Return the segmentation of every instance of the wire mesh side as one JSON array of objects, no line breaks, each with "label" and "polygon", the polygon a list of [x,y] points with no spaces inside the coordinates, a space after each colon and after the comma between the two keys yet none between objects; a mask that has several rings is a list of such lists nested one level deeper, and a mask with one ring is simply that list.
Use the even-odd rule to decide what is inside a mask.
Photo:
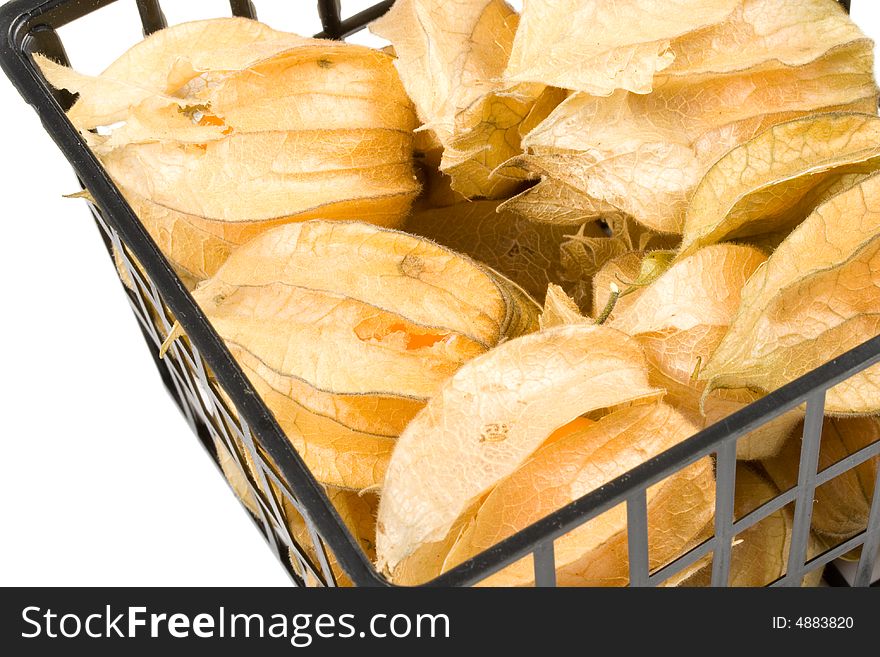
[{"label": "wire mesh side", "polygon": [[[218,387],[208,366],[196,348],[184,337],[174,341],[159,363],[172,384],[171,391],[176,397],[188,422],[203,437],[203,443],[219,466],[223,455],[229,455],[247,491],[235,490],[272,548],[285,563],[295,583],[301,585],[336,585],[327,549],[309,518],[308,512],[277,473],[267,456],[259,447],[259,441]],[[142,328],[150,348],[156,355],[171,331],[175,320],[150,279],[136,263],[116,232],[105,222],[96,206],[92,205],[92,211],[109,247],[132,309]],[[308,529],[295,538],[291,529],[293,522]],[[223,471],[232,485],[228,471]]]},{"label": "wire mesh side", "polygon": [[644,512],[641,507],[642,494],[634,494],[627,498],[628,529],[630,536],[628,555],[630,562],[630,586],[659,585],[712,551],[712,586],[727,586],[729,581],[733,538],[793,502],[795,507],[785,573],[775,581],[763,584],[775,586],[801,586],[805,576],[862,545],[853,586],[869,586],[871,572],[880,551],[880,470],[876,477],[869,516],[864,530],[815,556],[808,554],[808,545],[812,529],[811,523],[815,492],[818,485],[854,468],[872,458],[880,458],[880,440],[871,443],[823,470],[818,469],[826,391],[832,386],[820,384],[805,394],[807,408],[802,437],[797,485],[765,502],[738,520],[734,518],[733,500],[736,488],[736,441],[731,439],[723,442],[716,453],[716,485],[715,530],[713,537],[651,574],[644,572],[647,555],[642,540],[633,540],[633,530],[643,534]]}]

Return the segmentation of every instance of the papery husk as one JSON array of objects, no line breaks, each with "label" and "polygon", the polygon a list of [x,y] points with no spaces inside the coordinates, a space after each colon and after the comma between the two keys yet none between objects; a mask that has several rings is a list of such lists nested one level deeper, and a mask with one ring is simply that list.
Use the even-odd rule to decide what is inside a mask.
[{"label": "papery husk", "polygon": [[[423,238],[358,222],[312,221],[282,226],[240,247],[212,281],[212,286],[263,286],[279,282],[308,292],[348,295],[372,307],[389,313],[398,312],[407,320],[431,328],[441,319],[451,330],[484,347],[490,347],[520,322],[523,315],[536,317],[538,307],[534,302],[527,308],[511,307],[510,300],[513,295],[503,278],[465,256]],[[209,297],[206,284],[198,291],[202,299]]]},{"label": "papery husk", "polygon": [[[591,419],[584,416],[580,416],[562,426],[551,433],[541,445],[542,448],[564,439],[573,434],[579,433],[591,427],[596,424],[596,420]],[[645,403],[653,403],[651,400]]]},{"label": "papery husk", "polygon": [[652,92],[658,78],[678,77],[696,80],[726,74],[804,66],[838,45],[864,37],[862,33],[837,3],[827,0],[807,0],[799,4],[780,6],[776,0],[711,0],[703,2],[617,2],[611,11],[603,2],[575,0],[526,0],[505,77],[514,81],[540,82],[604,97],[619,89],[643,94]]},{"label": "papery husk", "polygon": [[[271,222],[250,222],[231,225],[225,222],[211,222],[199,217],[176,212],[153,203],[127,190],[122,189],[124,196],[161,251],[165,254],[184,286],[192,292],[201,281],[213,274],[237,246],[271,227]],[[134,290],[134,283],[123,265],[119,255],[113,246],[116,268],[126,287]],[[131,261],[146,278],[145,272],[134,256],[128,255]],[[286,220],[277,221],[277,225],[286,224]]]},{"label": "papery husk", "polygon": [[576,284],[572,286],[565,285],[560,246],[571,232],[570,228],[532,223],[517,213],[501,210],[497,201],[475,201],[460,203],[444,208],[416,211],[406,220],[404,230],[426,237],[486,264],[515,282],[539,302],[543,301],[548,284],[554,283],[576,288]]},{"label": "papery husk", "polygon": [[[766,391],[773,390],[880,333],[880,295],[877,288],[880,283],[880,210],[874,205],[880,197],[880,176],[874,175],[816,208],[810,216],[790,234],[743,288],[741,305],[727,333],[699,376],[708,383],[707,390],[722,388],[747,388]],[[880,370],[875,365],[827,391],[825,412],[832,415],[869,415],[880,411]]]},{"label": "papery husk", "polygon": [[179,25],[157,32],[127,52],[98,77],[84,76],[41,57],[37,60],[52,85],[81,95],[68,115],[175,266],[199,281],[211,276],[235,246],[282,223],[312,219],[354,219],[399,227],[419,189],[413,170],[413,131],[418,120],[394,67],[392,56],[365,47],[280,33],[245,19],[217,19]]},{"label": "papery husk", "polygon": [[[816,488],[812,514],[812,529],[821,536],[833,540],[834,544],[853,536],[866,528],[880,460],[879,456],[875,456]],[[823,424],[818,463],[818,470],[822,470],[864,447],[880,439],[880,420],[876,417],[850,418],[834,418],[826,417]],[[779,488],[786,490],[797,484],[801,446],[801,439],[794,438],[788,442],[777,456],[762,463]]]},{"label": "papery husk", "polygon": [[267,230],[287,223],[315,218],[344,220],[351,216],[356,205],[359,214],[366,222],[382,226],[392,226],[399,223],[400,216],[408,211],[411,200],[410,195],[400,195],[395,198],[387,197],[363,199],[357,202],[332,203],[293,217],[283,217],[271,220],[234,222],[210,220],[197,215],[183,213],[152,202],[131,190],[123,188],[122,192],[150,234],[178,271],[194,283],[190,289],[198,282],[213,275],[234,249]]},{"label": "papery husk", "polygon": [[450,177],[452,188],[468,198],[507,198],[522,187],[522,181],[496,174],[497,169],[511,158],[522,153],[521,141],[525,124],[536,124],[543,120],[565,96],[563,90],[527,83],[488,94],[456,115],[455,135],[443,152],[441,170]]},{"label": "papery husk", "polygon": [[[703,248],[674,264],[649,285],[639,289],[637,298],[612,314],[607,325],[635,336],[644,347],[647,360],[651,365],[651,382],[667,390],[669,401],[692,418],[701,428],[717,421],[761,396],[745,389],[707,394],[705,383],[697,379],[702,366],[707,363],[724,336],[739,307],[742,288],[767,257],[762,251],[748,246],[729,244],[720,244]],[[737,446],[738,457],[744,459],[764,458],[776,452],[804,413],[799,409],[794,409],[740,439]]]},{"label": "papery husk", "polygon": [[[737,535],[733,540],[730,559],[730,571],[727,585],[733,587],[760,587],[770,584],[786,573],[793,521],[791,511],[787,508],[781,508]],[[757,507],[780,493],[774,484],[750,467],[740,464],[736,471],[736,485],[734,501],[734,513],[737,520]],[[665,581],[663,586],[698,587],[707,587],[711,585],[712,573],[712,555],[710,554]],[[806,576],[802,586],[818,586],[823,571],[820,567]],[[810,554],[817,551],[817,542],[810,536]]]},{"label": "papery husk", "polygon": [[191,290],[199,282],[213,275],[233,250],[256,236],[273,228],[294,221],[303,221],[316,217],[328,220],[347,220],[356,207],[361,210],[366,222],[380,226],[398,224],[399,217],[408,211],[410,201],[409,197],[369,199],[356,203],[347,202],[325,206],[298,216],[294,219],[285,217],[276,220],[237,222],[217,222],[178,212],[148,201],[128,190],[123,190],[125,196],[164,253],[168,256],[179,275],[190,283],[186,286]]},{"label": "papery husk", "polygon": [[775,0],[740,0],[735,10],[723,21],[704,29],[692,32],[672,42],[669,49],[675,54],[675,61],[660,75],[684,77],[691,79],[748,71],[756,72],[784,67],[793,68],[807,64],[837,45],[864,38],[863,33],[835,0],[805,0],[796,4],[781,4]]},{"label": "papery husk", "polygon": [[[696,374],[723,337],[726,326],[698,326],[687,330],[668,329],[664,331],[639,334],[638,338],[651,365],[650,381],[655,386],[664,388],[667,392],[666,400],[686,415],[701,428],[711,426],[761,398],[763,394],[746,389],[716,390],[705,396],[705,384],[696,379]],[[737,440],[737,459],[749,461],[766,458],[777,453],[790,437],[804,416],[803,407],[798,407],[780,415]]]},{"label": "papery husk", "polygon": [[474,359],[444,383],[422,412],[408,425],[398,441],[388,469],[380,505],[377,538],[378,565],[393,575],[401,561],[425,544],[444,540],[455,522],[472,503],[525,461],[555,429],[588,412],[661,396],[663,392],[648,385],[646,364],[638,343],[621,333],[601,326],[576,325],[559,327],[505,342],[488,353]]},{"label": "papery husk", "polygon": [[446,147],[453,135],[455,116],[498,86],[496,80],[505,65],[519,16],[502,0],[467,0],[452,5],[435,0],[403,0],[397,3],[383,16],[369,25],[371,32],[392,42],[397,57],[395,64],[407,93],[412,100],[422,123],[435,134],[440,144]]},{"label": "papery husk", "polygon": [[[748,433],[737,441],[737,458],[741,460],[752,461],[774,456],[790,438],[805,415],[805,409],[802,405],[780,415]],[[764,393],[744,388],[714,390],[703,398],[704,427],[711,426],[763,397]]]},{"label": "papery husk", "polygon": [[[855,165],[842,169],[845,173],[838,172],[826,179],[809,193],[803,207],[815,208],[841,193],[857,185],[873,175],[876,171],[870,170],[873,165],[869,162],[864,165]],[[795,226],[789,225],[764,234],[739,238],[737,242],[749,244],[770,253],[775,251]]]},{"label": "papery husk", "polygon": [[[694,433],[697,428],[671,407],[661,403],[623,409],[606,416],[594,424],[543,446],[522,465],[493,489],[468,521],[443,564],[443,570],[449,569],[676,444]],[[705,458],[648,489],[647,494],[651,564],[656,567],[678,556],[710,534],[714,505],[714,479],[711,459]],[[622,586],[628,582],[626,514],[624,505],[620,505],[559,538],[554,543],[557,583],[561,586]],[[480,586],[528,586],[534,584],[534,570],[530,559],[524,559],[481,581]]]},{"label": "papery husk", "polygon": [[816,204],[814,192],[832,179],[855,168],[869,172],[880,167],[880,119],[876,114],[830,113],[798,119],[775,126],[729,152],[713,165],[696,189],[687,211],[681,255],[686,256],[702,246],[728,239],[789,229],[805,218]]},{"label": "papery husk", "polygon": [[448,207],[468,200],[464,196],[453,189],[451,178],[439,169],[443,151],[442,147],[438,144],[421,151],[418,146],[421,136],[429,135],[433,138],[433,133],[426,130],[415,132],[416,144],[416,151],[414,155],[417,163],[417,173],[423,190],[412,207],[414,212]]},{"label": "papery husk", "polygon": [[[606,98],[577,93],[569,97],[521,141],[526,154],[512,162],[529,176],[557,180],[596,202],[611,205],[658,232],[680,234],[683,228],[689,196],[714,162],[728,150],[748,140],[770,126],[805,115],[836,110],[874,112],[877,98],[873,75],[872,43],[865,38],[839,44],[804,66],[742,71],[693,81],[686,77],[668,76],[656,79],[651,94],[635,94],[619,90]],[[520,203],[526,202],[531,190],[522,193]]]},{"label": "papery husk", "polygon": [[[592,278],[605,261],[623,248],[620,241],[605,222],[592,220],[584,222],[560,244],[560,261],[562,268],[562,276],[567,294],[573,299],[583,313],[589,315],[592,310]],[[509,208],[506,203],[499,207],[505,209]]]},{"label": "papery husk", "polygon": [[[608,216],[608,220],[588,221],[580,225],[561,246],[563,257],[570,261],[577,263],[577,268],[583,277],[591,277],[602,268],[606,262],[620,256],[632,249],[632,245],[625,231],[616,230],[623,220],[615,221]],[[503,207],[508,207],[506,203]]]},{"label": "papery husk", "polygon": [[[126,199],[158,246],[176,266],[179,271],[186,274],[191,280],[200,281],[212,275],[238,245],[207,230],[204,224],[208,223],[204,218],[174,211],[159,205],[131,191],[123,190]],[[263,227],[257,224],[256,234]]]},{"label": "papery husk", "polygon": [[349,130],[371,128],[404,131],[410,131],[418,125],[413,106],[405,94],[393,63],[393,57],[366,47],[339,41],[312,40],[309,44],[282,52],[221,81],[195,90],[195,96],[209,105],[210,110],[235,130],[254,132],[269,130]]},{"label": "papery husk", "polygon": [[399,0],[385,15],[370,25],[370,31],[393,42],[397,58],[396,65],[409,95],[413,100],[424,128],[433,132],[443,149],[440,170],[449,176],[452,189],[468,198],[504,198],[519,186],[521,182],[492,174],[499,165],[520,152],[521,125],[539,122],[563,96],[564,92],[546,92],[546,85],[509,83],[501,78],[509,56],[519,17],[503,0],[467,0],[453,4],[436,0]]},{"label": "papery husk", "polygon": [[271,411],[288,440],[307,464],[313,476],[320,482],[336,487],[354,491],[370,488],[383,480],[395,442],[395,437],[356,431],[330,417],[314,413],[289,397],[278,392],[250,369],[243,366],[243,370],[257,393]]},{"label": "papery husk", "polygon": [[[153,110],[173,105],[183,108],[197,100],[219,110],[228,126],[247,130],[283,129],[284,118],[297,115],[309,117],[306,128],[355,127],[335,123],[364,120],[337,112],[320,118],[317,111],[323,106],[279,107],[276,101],[298,94],[340,95],[329,85],[344,81],[351,83],[350,94],[374,107],[367,114],[379,119],[381,99],[392,127],[413,127],[413,111],[404,96],[396,93],[401,83],[390,66],[393,56],[361,46],[300,36],[274,30],[256,21],[242,18],[214,18],[175,25],[154,33],[128,50],[98,76],[85,76],[42,57],[37,61],[53,86],[83,93],[69,112],[69,118],[79,129],[86,130],[128,120],[132,109],[144,108],[144,100]],[[385,86],[386,96],[360,95],[373,84]],[[207,134],[215,132],[211,123],[190,122]],[[321,69],[321,78],[300,65]],[[271,85],[260,77],[273,77],[280,85]],[[272,116],[270,123],[259,122],[266,116]],[[383,64],[373,71],[376,61]]]},{"label": "papery husk", "polygon": [[516,212],[528,217],[531,221],[568,225],[575,227],[582,225],[587,221],[593,221],[618,212],[617,208],[609,203],[589,197],[575,187],[550,176],[549,170],[545,170],[541,165],[541,159],[524,155],[512,159],[497,171],[497,175],[509,177],[515,180],[539,180],[533,186],[503,202],[502,209]]},{"label": "papery husk", "polygon": [[389,578],[396,584],[400,586],[414,586],[428,582],[441,574],[443,564],[467,524],[473,517],[482,502],[485,495],[472,502],[464,512],[455,520],[445,536],[441,540],[423,543],[417,547],[395,567]]},{"label": "papery husk", "polygon": [[676,0],[664,2],[637,0],[618,0],[611,9],[602,0],[525,0],[521,23],[505,75],[509,79],[522,82],[541,82],[598,96],[607,96],[617,89],[625,89],[637,93],[651,92],[655,74],[672,65],[676,55],[670,51],[670,41],[684,34],[721,22],[730,15],[738,4],[737,0]]},{"label": "papery husk", "polygon": [[334,394],[317,389],[299,378],[281,375],[249,352],[229,343],[229,350],[245,370],[260,378],[261,382],[282,395],[296,400],[297,404],[314,414],[330,418],[353,431],[391,438],[396,437],[424,405],[424,399],[393,395],[345,394]]},{"label": "papery husk", "polygon": [[560,286],[551,283],[548,287],[542,313],[539,319],[540,329],[545,330],[559,326],[574,324],[592,324],[592,320],[581,313],[577,305],[564,291]]},{"label": "papery husk", "polygon": [[[354,208],[359,200],[381,199],[397,208],[404,198],[413,199],[419,188],[413,177],[411,157],[411,135],[395,130],[369,128],[365,129],[330,131],[271,131],[231,134],[227,138],[200,144],[182,144],[178,142],[156,142],[124,146],[104,155],[102,161],[110,174],[121,186],[164,207],[214,221],[237,222],[276,221],[285,218],[335,218],[343,205],[343,216],[352,219],[356,216]],[[228,162],[240,163],[236,168],[228,168]],[[400,214],[391,224],[403,220]]]},{"label": "papery husk", "polygon": [[[430,396],[439,383],[471,358],[490,347],[445,327],[425,326],[344,295],[293,287],[283,283],[257,286],[251,289],[216,282],[214,277],[196,291],[198,300],[217,331],[230,343],[253,354],[279,375],[301,378],[320,390],[337,394],[372,394],[424,398]],[[319,355],[316,349],[319,344],[325,346]],[[335,352],[326,341],[331,337]]]},{"label": "papery husk", "polygon": [[280,226],[255,238],[235,251],[217,273],[194,292],[194,296],[317,479],[326,484],[356,491],[381,485],[396,436],[445,380],[470,358],[485,352],[500,341],[536,329],[538,305],[512,283],[463,256],[422,238],[361,223],[313,221]]},{"label": "papery husk", "polygon": [[[455,543],[461,535],[465,526],[472,522],[473,518],[486,496],[483,495],[465,511],[455,523],[442,541],[423,544],[400,563],[394,572],[394,582],[399,585],[415,585],[423,583],[440,575],[444,562]],[[572,434],[580,432],[595,424],[593,420],[583,417],[578,417],[553,432],[543,443],[541,449],[566,438]]]},{"label": "papery husk", "polygon": [[[644,349],[648,360],[652,365],[651,378],[667,390],[667,400],[680,410],[695,418],[699,425],[703,423],[703,412],[719,415],[713,399],[705,402],[701,409],[702,385],[695,380],[695,373],[699,371],[703,359],[708,358],[727,330],[727,325],[699,324],[688,329],[667,328],[659,330],[639,333],[638,338]],[[720,413],[722,417],[730,413],[729,408]]]},{"label": "papery husk", "polygon": [[[84,94],[72,108],[71,121],[86,128],[107,125],[125,119],[128,108],[147,98],[157,95],[171,95],[200,74],[215,71],[221,74],[243,70],[280,52],[317,41],[293,34],[277,31],[259,22],[241,18],[217,18],[179,24],[156,32],[129,49],[109,66],[97,79],[98,92]],[[124,96],[115,90],[122,85],[131,90],[131,96]]]},{"label": "papery husk", "polygon": [[520,139],[526,135],[549,116],[549,114],[572,92],[568,90],[552,86],[526,84],[517,86],[513,88],[518,91],[526,90],[537,95],[529,112],[519,124],[518,129]]},{"label": "papery husk", "polygon": [[766,254],[751,247],[728,244],[721,244],[702,249],[694,255],[674,264],[643,290],[637,299],[623,312],[619,312],[609,325],[632,335],[671,328],[685,330],[704,325],[725,326],[730,322],[739,304],[740,290],[758,266],[766,260]]}]

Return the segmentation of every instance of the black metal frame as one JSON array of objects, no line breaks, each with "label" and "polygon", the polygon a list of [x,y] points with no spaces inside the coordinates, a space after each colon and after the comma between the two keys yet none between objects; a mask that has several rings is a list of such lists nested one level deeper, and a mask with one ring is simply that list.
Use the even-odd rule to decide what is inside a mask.
[{"label": "black metal frame", "polygon": [[[806,559],[815,487],[879,454],[880,440],[817,473],[817,466],[826,389],[880,361],[880,337],[875,337],[519,532],[428,583],[431,587],[472,585],[531,553],[538,587],[555,585],[554,540],[620,503],[626,503],[631,586],[654,586],[712,552],[712,585],[727,585],[733,537],[793,501],[795,514],[787,573],[772,585],[799,586],[804,575],[863,544],[854,585],[868,585],[875,556],[880,548],[880,480],[877,484],[866,530],[820,555]],[[69,94],[51,90],[36,67],[30,54],[39,51],[59,61],[68,61],[56,29],[117,0],[16,0],[0,7],[0,65],[27,101],[33,105],[47,129],[94,198],[93,213],[109,247],[114,248],[132,285],[126,292],[167,387],[205,446],[214,454],[211,440],[221,440],[244,471],[248,461],[257,465],[250,484],[258,503],[256,522],[298,584],[336,584],[325,547],[329,548],[355,585],[389,586],[353,539],[326,496],[192,298],[64,113],[74,98]],[[649,571],[646,488],[708,455],[715,455],[717,483],[714,536],[658,570]],[[805,402],[806,412],[798,484],[737,520],[733,516],[737,438]],[[318,36],[341,39],[359,30],[394,4],[387,0],[343,21],[338,0],[317,0],[323,30]],[[293,538],[270,481],[305,519],[312,545],[307,547]],[[166,26],[158,0],[136,0],[145,35]],[[165,360],[157,358],[158,348],[176,318],[184,328],[188,338],[174,342]],[[257,17],[251,0],[229,0],[232,15]],[[220,387],[236,409],[230,409],[216,387]]]}]

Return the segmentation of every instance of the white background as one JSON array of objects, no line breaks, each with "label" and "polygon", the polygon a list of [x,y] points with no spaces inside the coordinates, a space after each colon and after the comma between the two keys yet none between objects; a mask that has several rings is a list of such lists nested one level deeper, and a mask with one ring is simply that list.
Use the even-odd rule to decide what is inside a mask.
[{"label": "white background", "polygon": [[[31,110],[4,77],[0,76],[2,223],[0,254],[0,348],[0,394],[2,417],[0,432],[0,585],[289,585],[289,579],[166,393],[84,202],[61,198],[78,189],[72,171]],[[96,74],[140,37],[134,0],[121,0],[60,32],[75,68]],[[273,27],[306,33],[320,30],[312,1],[256,0],[259,16]],[[219,0],[166,0],[162,3],[170,23],[227,14],[228,4]],[[880,6],[869,0],[853,0],[853,16],[867,34],[880,41]],[[342,1],[346,15],[371,3]]]}]

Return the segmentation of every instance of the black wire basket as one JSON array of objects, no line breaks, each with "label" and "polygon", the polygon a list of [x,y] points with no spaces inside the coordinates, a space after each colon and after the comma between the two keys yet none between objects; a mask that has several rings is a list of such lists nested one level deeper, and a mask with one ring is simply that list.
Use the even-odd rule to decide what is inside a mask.
[{"label": "black wire basket", "polygon": [[[75,97],[50,88],[31,58],[38,52],[64,64],[69,60],[56,30],[118,0],[16,0],[0,7],[0,64],[25,99],[34,107],[46,128],[93,197],[90,207],[110,253],[114,253],[125,291],[165,385],[205,447],[219,464],[221,447],[247,477],[248,490],[242,493],[253,519],[297,585],[336,585],[340,567],[355,585],[388,586],[340,518],[320,484],[313,477],[176,274],[64,113]],[[770,585],[800,586],[804,577],[860,546],[862,550],[850,584],[868,586],[880,542],[880,481],[876,482],[867,526],[861,532],[816,556],[808,555],[815,488],[880,454],[880,440],[817,472],[826,390],[880,361],[880,337],[876,337],[785,386],[488,549],[428,583],[435,586],[471,586],[520,559],[532,559],[537,586],[555,586],[554,540],[619,504],[626,504],[629,585],[654,587],[712,553],[712,586],[724,586],[729,582],[732,542],[738,534],[790,504],[795,510],[785,574]],[[654,570],[650,569],[646,490],[651,486],[710,454],[715,459],[716,485],[714,535],[675,560]],[[807,403],[797,485],[739,518],[733,517],[737,439],[803,403]],[[343,20],[339,0],[318,0],[314,6],[323,28],[317,36],[343,40],[389,9],[392,1],[380,2]],[[122,0],[136,4],[144,35],[167,25],[158,0]],[[188,338],[174,342],[163,360],[157,352],[177,320]],[[230,0],[231,15],[258,17],[251,0]],[[828,583],[847,583],[835,570],[825,570]],[[290,514],[297,514],[303,531],[291,532]],[[331,567],[331,551],[339,568]]]}]

